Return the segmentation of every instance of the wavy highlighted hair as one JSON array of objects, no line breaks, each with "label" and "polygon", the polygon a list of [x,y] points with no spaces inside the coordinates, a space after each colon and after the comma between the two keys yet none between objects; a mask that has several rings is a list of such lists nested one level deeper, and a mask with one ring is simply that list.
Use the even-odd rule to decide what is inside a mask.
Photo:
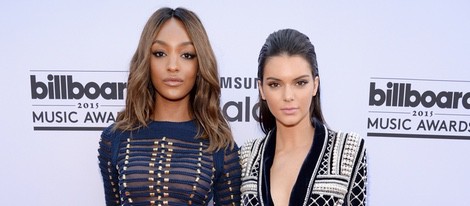
[{"label": "wavy highlighted hair", "polygon": [[197,15],[191,11],[183,8],[179,8],[173,9],[165,7],[157,10],[148,20],[142,32],[137,49],[130,63],[130,71],[128,79],[127,96],[125,109],[118,114],[116,123],[114,128],[126,131],[131,131],[142,127],[146,127],[151,120],[155,103],[155,91],[150,78],[150,68],[151,46],[162,25],[171,18],[175,18],[181,21],[184,25],[189,36],[192,41],[195,48],[198,60],[198,68],[196,82],[190,94],[191,107],[193,118],[197,119],[198,135],[200,138],[209,139],[210,143],[208,151],[214,151],[228,147],[233,148],[234,142],[229,125],[222,113],[220,107],[220,100],[221,90],[219,84],[219,77],[216,59],[208,38],[206,31]]}]

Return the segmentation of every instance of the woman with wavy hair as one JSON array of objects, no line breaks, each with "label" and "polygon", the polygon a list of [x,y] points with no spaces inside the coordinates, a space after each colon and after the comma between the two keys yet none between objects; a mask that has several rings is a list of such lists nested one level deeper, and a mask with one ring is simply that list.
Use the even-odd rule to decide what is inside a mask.
[{"label": "woman with wavy hair", "polygon": [[216,205],[240,205],[240,171],[238,148],[232,136],[230,128],[220,109],[220,91],[216,59],[204,27],[195,13],[183,8],[160,8],[150,17],[144,28],[136,51],[131,61],[125,108],[119,114],[115,123],[104,130],[101,136],[98,159],[104,184],[106,205],[207,205],[212,199]]},{"label": "woman with wavy hair", "polygon": [[269,35],[259,54],[258,63],[258,77],[260,101],[260,125],[266,136],[246,143],[241,150],[242,180],[242,205],[253,206],[261,205],[270,206],[274,205],[279,206],[289,205],[293,206],[362,205],[366,204],[366,157],[364,140],[355,133],[336,132],[327,127],[322,113],[320,101],[320,79],[314,47],[307,36],[298,31],[291,29],[283,29]]}]

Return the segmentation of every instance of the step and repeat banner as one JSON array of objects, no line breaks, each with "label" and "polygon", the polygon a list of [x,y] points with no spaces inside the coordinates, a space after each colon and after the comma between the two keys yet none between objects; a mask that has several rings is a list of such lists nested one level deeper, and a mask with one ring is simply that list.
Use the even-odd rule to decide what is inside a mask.
[{"label": "step and repeat banner", "polygon": [[470,70],[470,28],[468,24],[470,5],[467,1],[392,1],[386,2],[364,1],[347,2],[299,1],[110,1],[48,1],[13,1],[1,3],[0,16],[1,120],[1,178],[0,196],[3,205],[104,205],[103,187],[98,167],[97,151],[101,130],[115,121],[118,112],[123,109],[126,96],[128,67],[145,23],[154,11],[163,6],[189,8],[200,17],[207,31],[218,61],[222,94],[221,108],[231,125],[236,141],[240,145],[250,139],[263,137],[257,122],[258,116],[257,58],[259,50],[269,34],[282,28],[293,28],[307,34],[316,47],[321,83],[322,104],[327,123],[333,130],[356,131],[366,140],[369,170],[368,201],[370,205],[390,206],[403,205],[464,205],[470,194]]}]

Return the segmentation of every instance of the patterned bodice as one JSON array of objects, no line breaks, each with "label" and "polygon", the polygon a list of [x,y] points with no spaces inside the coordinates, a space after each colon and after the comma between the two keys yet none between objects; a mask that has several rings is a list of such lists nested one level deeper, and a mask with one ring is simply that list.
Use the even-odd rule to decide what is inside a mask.
[{"label": "patterned bodice", "polygon": [[[366,154],[364,144],[364,140],[354,133],[337,133],[316,122],[315,130],[314,141],[300,172],[297,181],[292,191],[289,205],[319,206],[338,205],[349,205],[360,206],[366,204],[366,187],[367,173]],[[241,150],[242,180],[241,193],[242,191],[242,205],[251,206],[268,206],[272,205],[271,195],[267,194],[269,186],[269,180],[267,179],[270,167],[265,159],[274,157],[275,137],[275,131],[269,134],[264,138],[254,140],[246,143]]]},{"label": "patterned bodice", "polygon": [[[109,127],[103,132],[99,152],[100,167],[103,177],[107,205],[206,205],[214,196],[214,201],[219,205],[239,205],[240,168],[237,149],[213,153],[206,152],[209,141],[195,138],[197,129],[193,121],[176,123],[172,122],[151,122],[148,127],[132,132],[112,132]],[[216,161],[220,162],[217,166]]]}]

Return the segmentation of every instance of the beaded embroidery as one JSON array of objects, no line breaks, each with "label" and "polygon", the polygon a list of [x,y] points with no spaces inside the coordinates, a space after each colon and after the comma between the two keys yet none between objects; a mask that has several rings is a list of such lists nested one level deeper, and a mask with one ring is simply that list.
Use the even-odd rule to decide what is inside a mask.
[{"label": "beaded embroidery", "polygon": [[[323,126],[326,134],[323,138],[323,150],[317,164],[317,175],[312,174],[312,182],[307,189],[307,196],[303,204],[311,206],[336,205],[366,205],[366,182],[367,178],[366,171],[367,169],[364,142],[356,133],[345,133],[332,131]],[[266,141],[270,134],[268,134],[265,138],[252,140],[244,144],[241,150],[240,162],[242,166],[242,184],[241,188],[242,196],[242,204],[248,206],[253,206],[264,205],[261,198],[258,184],[262,184],[259,176],[261,168],[260,169],[262,149],[265,145]]]}]

